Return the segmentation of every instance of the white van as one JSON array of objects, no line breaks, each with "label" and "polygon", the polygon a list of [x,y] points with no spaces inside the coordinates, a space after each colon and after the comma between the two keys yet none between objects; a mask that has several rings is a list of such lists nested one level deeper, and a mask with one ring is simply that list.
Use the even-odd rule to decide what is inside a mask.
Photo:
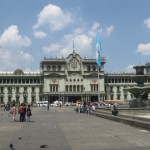
[{"label": "white van", "polygon": [[55,101],[49,105],[53,106],[59,106],[61,104],[62,106],[62,101],[59,101],[57,100]]}]

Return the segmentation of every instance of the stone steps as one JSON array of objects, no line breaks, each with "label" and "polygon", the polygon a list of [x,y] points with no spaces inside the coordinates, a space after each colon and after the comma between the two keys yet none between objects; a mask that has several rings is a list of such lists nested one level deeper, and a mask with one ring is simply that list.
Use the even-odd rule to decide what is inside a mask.
[{"label": "stone steps", "polygon": [[149,118],[139,117],[131,114],[127,114],[123,113],[125,114],[119,112],[118,116],[112,116],[110,109],[109,111],[103,110],[95,110],[97,111],[90,113],[93,115],[107,119],[114,121],[120,122],[126,124],[136,127],[141,128],[148,130],[150,130],[150,120]]}]

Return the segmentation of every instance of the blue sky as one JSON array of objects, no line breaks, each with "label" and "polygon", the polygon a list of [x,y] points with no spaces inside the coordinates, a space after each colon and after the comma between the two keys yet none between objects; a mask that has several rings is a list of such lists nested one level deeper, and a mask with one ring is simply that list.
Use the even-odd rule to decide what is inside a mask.
[{"label": "blue sky", "polygon": [[138,0],[134,1],[130,0],[5,0],[1,0],[0,5],[0,71],[14,71],[17,67],[25,71],[40,71],[40,61],[42,61],[44,57],[56,58],[57,57],[67,57],[73,50],[73,40],[74,42],[75,51],[80,54],[81,57],[94,58],[96,57],[96,37],[97,27],[99,27],[99,32],[101,40],[102,48],[101,56],[106,58],[105,72],[133,72],[133,66],[135,65],[144,64],[150,60],[150,0]]}]

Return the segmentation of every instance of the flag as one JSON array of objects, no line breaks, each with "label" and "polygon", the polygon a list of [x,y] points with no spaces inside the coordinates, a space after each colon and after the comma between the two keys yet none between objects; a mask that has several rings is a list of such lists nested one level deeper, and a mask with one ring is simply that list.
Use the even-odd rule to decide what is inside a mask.
[{"label": "flag", "polygon": [[96,47],[96,62],[100,71],[101,68],[101,61],[100,57],[101,45],[99,33],[97,31],[97,35],[96,40],[97,40]]}]

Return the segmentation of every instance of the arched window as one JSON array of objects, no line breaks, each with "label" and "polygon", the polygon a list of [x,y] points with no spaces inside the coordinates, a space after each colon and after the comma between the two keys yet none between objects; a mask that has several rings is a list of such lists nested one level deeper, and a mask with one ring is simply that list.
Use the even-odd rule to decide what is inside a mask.
[{"label": "arched window", "polygon": [[96,71],[96,67],[94,65],[93,67],[93,71]]},{"label": "arched window", "polygon": [[113,92],[113,86],[110,86],[110,92]]},{"label": "arched window", "polygon": [[77,90],[79,93],[80,89],[79,85],[77,85],[77,86]]},{"label": "arched window", "polygon": [[87,66],[87,71],[91,71],[91,70],[90,66]]},{"label": "arched window", "polygon": [[70,92],[72,92],[72,85],[70,85]]},{"label": "arched window", "polygon": [[66,92],[68,92],[68,85],[66,85]]},{"label": "arched window", "polygon": [[56,66],[52,66],[52,71],[56,71]]},{"label": "arched window", "polygon": [[84,89],[82,84],[81,87],[81,91],[85,90]]},{"label": "arched window", "polygon": [[50,71],[50,66],[47,66],[47,71]]},{"label": "arched window", "polygon": [[76,92],[76,86],[74,84],[73,88],[73,92]]},{"label": "arched window", "polygon": [[117,86],[117,92],[120,92],[120,86]]},{"label": "arched window", "polygon": [[61,71],[61,66],[58,66],[58,71]]}]

